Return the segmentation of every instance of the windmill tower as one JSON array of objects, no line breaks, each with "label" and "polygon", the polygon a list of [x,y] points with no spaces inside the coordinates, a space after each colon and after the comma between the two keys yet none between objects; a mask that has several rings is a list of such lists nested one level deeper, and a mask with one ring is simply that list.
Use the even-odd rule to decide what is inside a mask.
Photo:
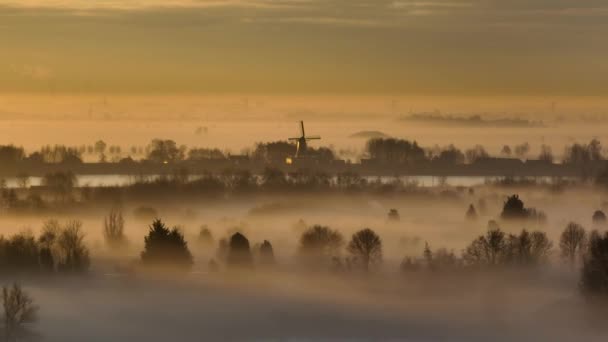
[{"label": "windmill tower", "polygon": [[312,140],[318,140],[322,138],[319,136],[306,136],[303,121],[300,121],[300,125],[301,135],[302,136],[298,137],[289,138],[290,141],[296,141],[297,147],[295,158],[300,158],[306,155],[307,149],[307,141]]}]

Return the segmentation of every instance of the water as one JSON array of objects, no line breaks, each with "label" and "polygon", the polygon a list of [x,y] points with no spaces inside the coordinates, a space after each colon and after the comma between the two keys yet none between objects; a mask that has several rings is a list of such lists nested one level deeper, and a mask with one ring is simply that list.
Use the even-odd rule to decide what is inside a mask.
[{"label": "water", "polygon": [[[480,185],[493,178],[489,177],[469,176],[452,176],[446,177],[424,176],[406,176],[398,178],[405,184],[415,184],[422,187],[431,187],[443,184],[451,186],[461,186],[468,187]],[[138,180],[142,180],[142,176],[122,175],[81,175],[77,176],[77,184],[80,186],[100,187],[107,186],[125,186],[133,183]],[[17,179],[13,177],[5,178],[7,188],[15,188],[20,187]],[[29,186],[40,186],[42,183],[42,177],[29,177]],[[379,178],[383,183],[387,183],[396,179],[393,177],[367,177],[367,180],[374,181]],[[148,180],[153,180],[159,177],[158,175],[151,175],[144,178]]]}]

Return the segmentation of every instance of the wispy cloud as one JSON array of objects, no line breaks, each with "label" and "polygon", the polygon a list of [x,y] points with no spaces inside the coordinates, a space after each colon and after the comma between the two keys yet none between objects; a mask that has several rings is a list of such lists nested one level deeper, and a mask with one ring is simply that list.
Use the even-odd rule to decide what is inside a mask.
[{"label": "wispy cloud", "polygon": [[147,0],[143,1],[135,0],[96,0],[92,1],[88,0],[0,0],[0,5],[21,8],[41,8],[58,9],[81,10],[93,10],[97,9],[114,10],[142,10],[156,8],[203,8],[226,7],[263,8],[283,8],[292,6],[301,2],[297,0],[273,0],[169,0]]}]

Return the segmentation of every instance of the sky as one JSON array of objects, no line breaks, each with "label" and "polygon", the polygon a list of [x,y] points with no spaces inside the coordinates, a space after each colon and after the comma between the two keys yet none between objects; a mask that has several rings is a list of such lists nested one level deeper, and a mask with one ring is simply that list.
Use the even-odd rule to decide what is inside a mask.
[{"label": "sky", "polygon": [[497,95],[608,95],[608,1],[602,0],[215,0],[0,0],[0,93],[147,93],[178,94],[182,93],[347,94]]}]

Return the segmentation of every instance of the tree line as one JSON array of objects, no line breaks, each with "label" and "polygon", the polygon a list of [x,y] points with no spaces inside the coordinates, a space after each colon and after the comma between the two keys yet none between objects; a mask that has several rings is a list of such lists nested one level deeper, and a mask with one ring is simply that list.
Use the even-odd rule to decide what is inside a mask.
[{"label": "tree line", "polygon": [[[4,164],[14,164],[25,161],[36,163],[54,163],[75,164],[82,163],[85,155],[92,155],[100,162],[119,162],[124,163],[135,162],[136,159],[153,163],[174,163],[186,161],[193,162],[211,160],[229,160],[231,153],[212,147],[195,147],[189,148],[170,139],[154,139],[144,147],[133,146],[129,149],[123,149],[119,146],[109,146],[101,139],[94,144],[85,146],[46,145],[28,155],[23,148],[12,145],[0,145],[0,162]],[[467,149],[459,149],[453,145],[422,147],[414,139],[384,138],[371,138],[366,142],[364,150],[360,153],[359,158],[375,160],[382,163],[415,165],[421,163],[430,162],[447,165],[472,164],[479,160],[490,158],[491,154],[480,144]],[[249,160],[272,164],[284,164],[285,158],[295,156],[296,145],[287,141],[257,142],[253,148],[241,151]],[[593,139],[588,143],[575,143],[565,146],[561,159],[565,164],[584,165],[606,159],[600,140]],[[504,145],[497,157],[525,159],[530,158],[552,163],[556,158],[550,146],[542,144],[538,155],[530,155],[531,145],[526,142],[521,144]],[[306,150],[309,156],[321,161],[331,161],[340,157],[331,147],[310,147]]]}]

